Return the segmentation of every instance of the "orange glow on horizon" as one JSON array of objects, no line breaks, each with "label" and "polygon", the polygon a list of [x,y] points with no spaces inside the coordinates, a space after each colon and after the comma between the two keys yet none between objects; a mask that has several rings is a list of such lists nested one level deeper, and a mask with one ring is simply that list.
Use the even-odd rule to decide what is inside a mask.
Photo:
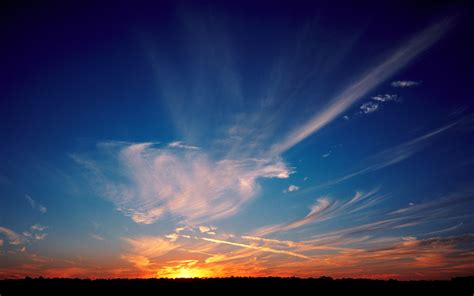
[{"label": "orange glow on horizon", "polygon": [[166,277],[171,278],[204,278],[211,277],[211,273],[208,271],[203,269],[197,268],[191,268],[183,267],[178,269],[175,273],[168,276]]},{"label": "orange glow on horizon", "polygon": [[211,270],[197,266],[195,265],[199,262],[196,260],[180,260],[176,261],[169,262],[167,263],[176,263],[170,266],[165,266],[157,272],[156,276],[160,278],[170,278],[174,279],[179,278],[202,278],[215,277],[216,275]]}]

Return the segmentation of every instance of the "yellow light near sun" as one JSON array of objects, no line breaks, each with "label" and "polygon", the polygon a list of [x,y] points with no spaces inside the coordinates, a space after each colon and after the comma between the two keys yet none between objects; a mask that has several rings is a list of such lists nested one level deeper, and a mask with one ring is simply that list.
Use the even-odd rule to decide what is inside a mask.
[{"label": "yellow light near sun", "polygon": [[198,268],[181,267],[165,275],[162,275],[162,277],[171,278],[196,278],[211,277],[212,273],[209,271],[204,269]]}]

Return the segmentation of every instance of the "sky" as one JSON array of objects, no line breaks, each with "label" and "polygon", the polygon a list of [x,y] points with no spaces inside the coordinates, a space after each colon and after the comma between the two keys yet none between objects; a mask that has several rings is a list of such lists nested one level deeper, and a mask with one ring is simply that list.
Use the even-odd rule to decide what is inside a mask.
[{"label": "sky", "polygon": [[108,278],[276,276],[394,279],[442,279],[474,275],[474,89],[472,85],[474,16],[471,4],[459,1],[385,1],[352,4],[348,1],[118,1],[114,3],[40,2],[22,5],[2,2],[0,66],[0,278],[49,277]]}]

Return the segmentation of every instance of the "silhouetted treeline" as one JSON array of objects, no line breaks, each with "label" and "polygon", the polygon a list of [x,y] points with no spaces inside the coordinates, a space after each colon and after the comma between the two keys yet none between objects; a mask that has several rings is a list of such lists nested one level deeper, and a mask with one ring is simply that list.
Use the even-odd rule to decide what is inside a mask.
[{"label": "silhouetted treeline", "polygon": [[283,293],[289,295],[397,295],[401,296],[416,295],[474,295],[474,277],[455,278],[447,281],[410,281],[354,279],[334,279],[327,277],[309,279],[268,277],[262,278],[230,277],[232,278],[184,279],[100,279],[96,280],[80,279],[45,279],[41,278],[35,279],[30,278],[5,280],[0,281],[0,296],[19,295],[49,295],[53,294],[70,295],[88,295],[92,293],[106,295],[179,295],[183,292],[198,293],[205,292],[228,295],[237,293],[252,294],[258,291],[263,292],[267,295],[273,293]]}]

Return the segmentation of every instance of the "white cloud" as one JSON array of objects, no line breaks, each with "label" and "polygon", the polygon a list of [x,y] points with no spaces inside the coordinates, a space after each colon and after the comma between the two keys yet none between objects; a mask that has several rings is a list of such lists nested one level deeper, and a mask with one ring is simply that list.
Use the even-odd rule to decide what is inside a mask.
[{"label": "white cloud", "polygon": [[414,81],[403,80],[399,80],[397,81],[393,81],[391,84],[392,87],[400,88],[404,88],[417,86],[421,83],[420,82]]},{"label": "white cloud", "polygon": [[36,231],[43,231],[47,229],[47,227],[45,226],[43,226],[39,224],[34,224],[36,225],[31,226],[31,230]]},{"label": "white cloud", "polygon": [[45,226],[43,226],[39,224],[36,224],[31,226],[29,231],[25,231],[22,233],[24,237],[28,239],[29,240],[40,240],[44,239],[47,235],[47,233],[43,232],[48,228]]},{"label": "white cloud", "polygon": [[372,99],[376,101],[383,102],[394,101],[398,101],[398,95],[396,94],[378,94],[380,95],[373,96]]},{"label": "white cloud", "polygon": [[185,144],[181,141],[175,141],[168,144],[168,147],[174,148],[178,148],[194,150],[199,150],[200,148],[196,146],[188,145]]},{"label": "white cloud", "polygon": [[290,184],[288,188],[285,191],[284,189],[285,194],[287,192],[294,192],[299,190],[300,188],[301,187],[291,184]]},{"label": "white cloud", "polygon": [[[93,171],[96,175],[94,179],[99,181],[98,187],[101,193],[116,204],[117,208],[126,215],[131,217],[136,223],[149,224],[166,215],[172,215],[180,218],[188,224],[193,224],[226,217],[235,214],[241,206],[256,196],[259,191],[258,178],[288,178],[292,172],[279,158],[267,159],[226,159],[215,161],[209,158],[207,154],[199,150],[179,150],[167,148],[155,148],[149,143],[122,145],[117,151],[107,150],[115,162],[110,168],[101,163],[92,163]],[[89,168],[92,161],[86,161]]]},{"label": "white cloud", "polygon": [[33,209],[38,210],[40,213],[45,214],[47,212],[47,208],[34,200],[28,195],[25,195],[25,197]]},{"label": "white cloud", "polygon": [[212,229],[206,226],[199,226],[199,229],[201,233],[205,233],[210,231]]},{"label": "white cloud", "polygon": [[361,105],[360,108],[364,114],[367,114],[372,113],[378,110],[379,104],[374,102],[369,101]]},{"label": "white cloud", "polygon": [[441,38],[448,30],[451,26],[452,22],[452,18],[447,18],[432,25],[406,42],[403,46],[400,47],[382,63],[368,71],[338,95],[332,99],[322,111],[318,112],[303,125],[291,132],[280,142],[273,145],[271,151],[270,155],[279,155],[322,128],[349,108],[357,101],[375,87],[387,79],[408,64],[421,53],[429,48]]}]

